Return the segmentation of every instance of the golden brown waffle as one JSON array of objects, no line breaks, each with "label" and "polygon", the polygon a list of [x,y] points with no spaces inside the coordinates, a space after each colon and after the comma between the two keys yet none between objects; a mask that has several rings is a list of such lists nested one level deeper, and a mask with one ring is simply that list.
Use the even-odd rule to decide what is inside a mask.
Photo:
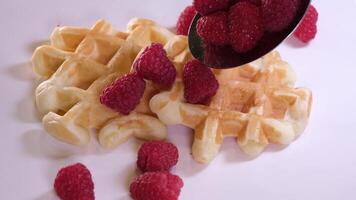
[{"label": "golden brown waffle", "polygon": [[32,59],[34,72],[47,80],[41,83],[36,90],[36,103],[39,111],[44,115],[43,124],[48,133],[60,140],[75,145],[86,145],[89,141],[89,130],[95,130],[98,134],[100,144],[108,148],[112,148],[125,141],[132,135],[142,139],[160,140],[165,138],[167,130],[164,124],[154,116],[148,105],[151,97],[160,91],[152,82],[147,82],[145,93],[136,109],[126,116],[120,114],[106,107],[99,102],[99,97],[104,87],[116,79],[130,72],[134,60],[144,48],[154,42],[158,42],[164,45],[168,55],[179,70],[189,58],[189,53],[185,36],[177,36],[166,29],[158,26],[152,21],[138,18],[130,21],[127,32],[116,32],[110,24],[102,20],[98,21],[91,29],[72,27],[66,27],[56,28],[51,37],[51,45],[42,46],[36,49]]},{"label": "golden brown waffle", "polygon": [[289,144],[297,138],[303,131],[307,123],[309,117],[312,101],[312,95],[309,90],[302,88],[294,89],[295,77],[294,73],[286,62],[282,61],[278,53],[274,52],[252,63],[238,68],[223,70],[213,70],[220,85],[219,90],[208,105],[195,105],[184,102],[184,87],[181,79],[177,79],[171,91],[166,91],[156,95],[150,100],[150,107],[165,124],[182,124],[195,130],[195,137],[192,149],[193,156],[198,162],[207,163],[213,160],[217,154],[224,138],[225,137],[237,137],[237,141],[242,150],[248,154],[255,155],[260,154],[269,143],[285,144]]}]

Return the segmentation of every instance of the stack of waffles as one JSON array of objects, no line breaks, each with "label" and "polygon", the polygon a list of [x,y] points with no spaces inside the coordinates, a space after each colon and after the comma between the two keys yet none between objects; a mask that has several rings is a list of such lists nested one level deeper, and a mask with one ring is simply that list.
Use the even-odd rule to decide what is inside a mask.
[{"label": "stack of waffles", "polygon": [[244,152],[251,155],[259,155],[269,143],[284,144],[289,144],[297,138],[304,130],[308,120],[311,107],[312,95],[308,89],[302,88],[294,89],[295,78],[295,74],[286,62],[282,61],[278,52],[273,52],[256,61],[241,67],[231,69],[219,70],[214,70],[214,73],[220,85],[217,93],[208,105],[197,105],[186,103],[184,99],[184,86],[181,79],[178,78],[170,91],[165,91],[153,97],[150,102],[151,108],[165,124],[181,124],[194,129],[195,135],[192,149],[192,153],[195,160],[202,163],[208,163],[215,158],[223,141],[224,137],[237,137],[237,142]]},{"label": "stack of waffles", "polygon": [[[277,52],[273,52],[256,61],[241,67],[224,70],[213,70],[220,86],[218,92],[207,105],[188,104],[184,98],[184,86],[182,80],[182,72],[185,64],[192,59],[188,46],[188,42],[186,36],[178,36],[166,29],[158,26],[153,21],[138,18],[130,21],[126,32],[115,31],[110,24],[102,20],[97,22],[91,29],[71,27],[56,28],[51,37],[51,45],[38,47],[33,56],[33,66],[36,73],[46,80],[36,88],[36,101],[38,109],[43,115],[43,124],[48,133],[62,141],[76,145],[86,145],[90,140],[89,131],[96,131],[101,145],[107,148],[112,148],[124,142],[131,136],[147,140],[163,140],[167,134],[166,125],[179,124],[192,128],[195,133],[192,151],[194,159],[202,163],[208,163],[214,159],[218,152],[224,137],[236,137],[239,145],[246,154],[257,155],[270,143],[283,144],[290,144],[302,133],[307,123],[310,113],[312,98],[311,92],[304,88],[295,88],[295,74],[287,63],[283,61]],[[145,93],[139,105],[128,115],[123,115],[108,108],[100,103],[99,97],[104,88],[116,79],[132,71],[132,65],[141,52],[154,41],[163,44],[169,58],[175,66],[177,71],[177,77],[173,86],[168,89],[163,89],[148,81],[146,85]]]},{"label": "stack of waffles", "polygon": [[128,115],[122,115],[101,104],[99,98],[103,89],[116,79],[132,71],[132,64],[146,46],[154,42],[163,43],[168,56],[179,70],[190,57],[186,37],[176,35],[164,28],[157,26],[153,21],[137,18],[130,21],[127,32],[116,32],[110,24],[102,20],[98,21],[91,29],[72,27],[66,27],[56,28],[51,36],[51,44],[37,48],[32,59],[34,72],[45,79],[37,88],[35,93],[37,107],[40,113],[44,115],[43,124],[47,132],[59,140],[76,145],[83,145],[88,144],[90,137],[90,131],[96,131],[101,145],[107,148],[112,148],[126,141],[131,136],[149,140],[161,140],[166,138],[167,128],[151,111],[149,107],[149,101],[151,97],[160,91],[159,87],[148,81],[146,87],[144,95],[136,109]]}]

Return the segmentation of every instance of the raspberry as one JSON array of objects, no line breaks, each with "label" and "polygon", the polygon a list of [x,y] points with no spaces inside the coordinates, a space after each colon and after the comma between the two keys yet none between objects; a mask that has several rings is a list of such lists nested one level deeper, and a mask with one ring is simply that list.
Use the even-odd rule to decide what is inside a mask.
[{"label": "raspberry", "polygon": [[236,64],[236,60],[240,58],[239,57],[230,45],[223,46],[219,46],[210,44],[204,44],[206,43],[203,44],[204,50],[204,63],[210,66],[215,66],[213,67],[218,68],[221,66],[233,66]]},{"label": "raspberry", "polygon": [[168,172],[148,172],[139,176],[131,183],[130,188],[131,197],[135,200],[177,200],[179,196],[181,188],[183,187],[183,182],[181,178]]},{"label": "raspberry", "polygon": [[124,76],[116,80],[111,84],[105,88],[100,96],[100,102],[105,105],[112,109],[125,115],[127,115],[139,104],[140,100],[143,95],[145,88],[146,84],[142,77],[135,73],[133,73]]},{"label": "raspberry", "polygon": [[198,34],[205,42],[210,43],[216,45],[225,45],[229,43],[228,28],[227,20],[227,16],[226,12],[221,11],[219,12],[213,13],[213,14],[201,17],[198,21],[197,26],[197,32]]},{"label": "raspberry", "polygon": [[195,8],[200,14],[205,15],[212,13],[217,11],[226,9],[229,5],[230,4],[230,0],[194,0],[193,3],[193,4]]},{"label": "raspberry", "polygon": [[248,2],[252,3],[257,6],[260,6],[261,4],[261,0],[233,0],[231,4],[232,5],[233,5],[239,2]]},{"label": "raspberry", "polygon": [[188,6],[183,10],[178,19],[176,27],[176,31],[178,35],[188,35],[189,29],[193,19],[197,12],[196,11],[194,7],[195,6]]},{"label": "raspberry", "polygon": [[177,148],[172,143],[168,143],[157,141],[150,141],[152,142],[147,142],[143,144],[140,148],[138,152],[138,156],[137,165],[139,169],[143,172],[152,171],[167,171],[172,167],[177,164],[178,158],[179,157]]},{"label": "raspberry", "polygon": [[261,7],[264,26],[267,31],[272,32],[278,32],[288,27],[293,20],[297,12],[299,4],[298,1],[294,0],[262,0],[262,4]]},{"label": "raspberry", "polygon": [[210,98],[214,96],[218,90],[219,84],[211,70],[206,66],[197,60],[190,60],[185,66],[183,72],[184,94],[186,101],[193,104],[203,104],[210,100]]},{"label": "raspberry", "polygon": [[297,9],[298,10],[300,6],[301,2],[301,0],[292,0],[294,4],[294,5]]},{"label": "raspberry", "polygon": [[94,185],[92,179],[91,174],[87,168],[81,163],[79,163],[60,169],[55,179],[54,188],[58,196],[63,200],[95,200],[94,189]]},{"label": "raspberry", "polygon": [[157,84],[168,87],[172,86],[175,80],[176,76],[176,71],[175,67],[172,63],[167,56],[166,52],[161,44],[157,43],[153,43],[145,49],[138,59],[134,62],[134,68],[138,74],[147,79],[152,81]]},{"label": "raspberry", "polygon": [[318,13],[314,6],[312,5],[310,5],[304,18],[300,25],[299,25],[294,33],[295,36],[303,42],[307,43],[308,42],[313,39],[314,39],[317,32],[317,27]]},{"label": "raspberry", "polygon": [[248,2],[239,2],[230,9],[228,18],[229,28],[230,41],[233,48],[236,52],[241,53],[245,53],[254,48],[262,37],[264,32],[262,22],[262,20],[259,8],[253,4]]}]

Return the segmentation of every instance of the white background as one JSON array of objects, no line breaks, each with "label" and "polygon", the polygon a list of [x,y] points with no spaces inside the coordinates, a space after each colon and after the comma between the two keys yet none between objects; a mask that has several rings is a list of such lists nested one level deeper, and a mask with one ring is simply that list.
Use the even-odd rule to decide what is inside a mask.
[{"label": "white background", "polygon": [[[265,199],[282,200],[336,200],[356,200],[356,22],[356,0],[330,1],[313,1],[320,13],[319,24],[319,32],[316,39],[309,46],[304,46],[291,38],[279,47],[281,54],[294,68],[298,76],[298,85],[313,89],[314,101],[310,123],[304,134],[294,143],[287,148],[271,147],[257,159],[251,159],[243,155],[233,139],[226,140],[218,157],[208,166],[200,165],[193,161],[190,156],[191,132],[181,127],[170,128],[170,140],[179,147],[181,158],[173,172],[182,176],[185,183],[180,199],[187,200],[246,199],[253,200]],[[15,200],[19,199],[40,200],[55,199],[52,189],[53,180],[59,167],[79,161],[90,167],[94,180],[97,200],[128,200],[128,185],[135,172],[136,151],[138,144],[134,139],[111,152],[102,151],[94,140],[89,149],[77,149],[60,143],[45,134],[33,104],[33,91],[37,83],[29,63],[33,49],[48,39],[53,28],[57,25],[91,26],[98,18],[105,18],[122,31],[131,17],[138,16],[149,17],[163,25],[170,27],[174,26],[179,13],[191,0],[59,0],[0,0],[0,7],[0,128],[0,199]]]}]

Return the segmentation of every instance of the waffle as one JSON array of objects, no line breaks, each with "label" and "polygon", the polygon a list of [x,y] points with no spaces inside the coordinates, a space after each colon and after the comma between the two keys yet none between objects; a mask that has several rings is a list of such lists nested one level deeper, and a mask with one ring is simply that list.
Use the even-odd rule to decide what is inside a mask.
[{"label": "waffle", "polygon": [[142,139],[151,140],[161,140],[165,138],[167,133],[167,128],[151,111],[149,107],[149,100],[153,95],[158,93],[161,89],[147,80],[145,92],[138,106],[128,115],[122,115],[108,108],[100,103],[99,97],[103,89],[114,80],[132,71],[132,64],[144,48],[154,42],[163,44],[168,55],[178,69],[182,67],[189,57],[186,39],[182,36],[177,36],[166,29],[158,26],[151,20],[136,18],[130,21],[126,32],[115,31],[111,25],[104,20],[100,20],[90,29],[74,27],[59,27],[54,30],[51,36],[51,44],[39,47],[35,51],[32,59],[34,72],[45,79],[37,88],[35,92],[36,102],[38,110],[44,116],[42,120],[44,126],[48,133],[60,140],[75,145],[87,145],[90,139],[90,131],[96,131],[99,142],[104,148],[112,148],[126,141],[132,136]]},{"label": "waffle", "polygon": [[195,160],[202,163],[209,163],[215,158],[223,141],[224,137],[237,137],[237,142],[242,150],[249,155],[259,155],[269,143],[282,144],[289,144],[297,138],[304,130],[309,117],[312,101],[312,94],[308,89],[300,88],[294,88],[295,78],[294,73],[286,62],[282,61],[278,52],[274,52],[250,64],[237,68],[213,71],[220,85],[219,90],[208,105],[195,105],[184,102],[184,87],[181,79],[177,79],[173,87],[170,91],[165,91],[158,94],[153,97],[150,102],[150,107],[153,112],[157,114],[160,120],[169,125],[174,124],[181,124],[194,129],[194,140],[192,149],[192,153]]}]

